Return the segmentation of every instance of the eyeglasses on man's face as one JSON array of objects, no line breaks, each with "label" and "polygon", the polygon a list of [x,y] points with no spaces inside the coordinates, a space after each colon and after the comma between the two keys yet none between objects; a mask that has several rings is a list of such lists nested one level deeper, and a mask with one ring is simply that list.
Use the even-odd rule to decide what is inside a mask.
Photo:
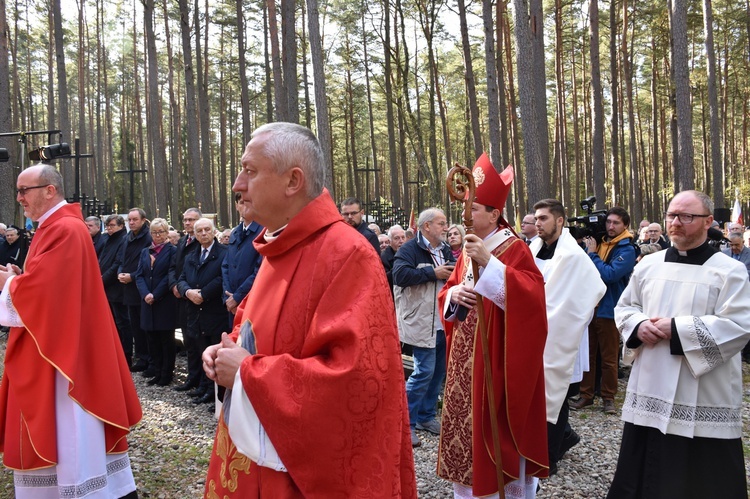
[{"label": "eyeglasses on man's face", "polygon": [[672,223],[675,219],[679,219],[680,223],[687,225],[693,222],[694,218],[705,218],[711,215],[705,214],[676,213],[666,212],[665,214],[665,218],[667,222]]},{"label": "eyeglasses on man's face", "polygon": [[43,185],[32,186],[26,187],[21,187],[16,189],[17,195],[24,196],[26,195],[29,190],[37,189],[46,187],[52,184],[45,184]]}]

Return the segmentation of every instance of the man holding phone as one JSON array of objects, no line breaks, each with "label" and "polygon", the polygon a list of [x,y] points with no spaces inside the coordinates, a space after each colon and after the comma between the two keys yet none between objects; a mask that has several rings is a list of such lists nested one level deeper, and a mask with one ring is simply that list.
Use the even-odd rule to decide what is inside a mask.
[{"label": "man holding phone", "polygon": [[448,225],[444,212],[437,208],[429,208],[420,213],[417,224],[418,230],[416,237],[403,244],[396,254],[393,268],[394,298],[400,338],[402,342],[411,346],[414,360],[414,369],[406,384],[412,443],[415,447],[422,444],[416,434],[417,429],[440,435],[440,424],[436,417],[438,400],[446,370],[446,348],[445,335],[437,306],[437,294],[454,269],[455,263],[450,247],[444,243]]}]

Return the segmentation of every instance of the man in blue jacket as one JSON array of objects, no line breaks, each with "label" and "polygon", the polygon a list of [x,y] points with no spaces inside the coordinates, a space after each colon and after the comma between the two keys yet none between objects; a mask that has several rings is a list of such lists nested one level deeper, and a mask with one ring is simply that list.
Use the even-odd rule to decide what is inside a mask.
[{"label": "man in blue jacket", "polygon": [[448,226],[444,212],[437,208],[427,208],[418,217],[418,231],[416,237],[403,244],[396,254],[392,272],[394,288],[394,296],[399,334],[402,342],[412,346],[414,369],[406,384],[412,443],[414,447],[421,445],[415,430],[424,430],[439,436],[441,423],[436,419],[438,398],[446,371],[446,340],[437,305],[437,295],[454,268],[455,262],[450,248],[444,241]]},{"label": "man in blue jacket", "polygon": [[260,255],[253,246],[253,241],[262,230],[262,226],[252,220],[250,213],[246,211],[240,193],[235,193],[235,205],[242,219],[241,223],[232,231],[227,249],[226,256],[222,265],[222,281],[224,294],[223,301],[229,313],[229,323],[227,331],[231,331],[235,313],[238,306],[249,292],[253,284],[262,260]]},{"label": "man in blue jacket", "polygon": [[614,319],[614,308],[628,283],[636,261],[635,249],[632,243],[633,237],[628,229],[630,217],[626,210],[620,207],[613,207],[607,212],[606,219],[607,234],[599,245],[592,237],[585,238],[586,250],[596,267],[607,288],[604,296],[599,303],[594,318],[589,327],[589,348],[590,370],[584,373],[580,389],[580,398],[571,404],[571,408],[576,410],[593,404],[597,356],[600,351],[601,363],[601,394],[604,412],[610,414],[616,413],[614,399],[618,388],[619,334]]}]

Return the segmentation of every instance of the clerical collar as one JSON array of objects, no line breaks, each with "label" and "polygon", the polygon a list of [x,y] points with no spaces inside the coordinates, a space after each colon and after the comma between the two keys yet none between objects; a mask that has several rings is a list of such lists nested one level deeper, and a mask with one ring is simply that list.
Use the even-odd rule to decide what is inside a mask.
[{"label": "clerical collar", "polygon": [[551,259],[554,255],[559,238],[549,245],[547,245],[545,241],[535,257],[541,260],[546,260]]},{"label": "clerical collar", "polygon": [[716,253],[720,250],[708,244],[708,238],[704,243],[697,247],[686,251],[677,250],[674,246],[667,248],[665,256],[665,262],[689,264],[694,265],[702,265]]},{"label": "clerical collar", "polygon": [[265,235],[264,233],[264,238],[266,242],[271,242],[280,236],[283,231],[289,225],[287,224],[273,232],[266,231]]},{"label": "clerical collar", "polygon": [[496,233],[498,232],[499,228],[500,227],[497,227],[494,229],[488,234],[483,238],[483,241],[486,241]]},{"label": "clerical collar", "polygon": [[67,204],[67,201],[63,199],[63,200],[51,208],[41,216],[39,217],[38,222],[38,227],[41,227],[45,220],[49,218],[52,214],[58,210],[63,206]]}]

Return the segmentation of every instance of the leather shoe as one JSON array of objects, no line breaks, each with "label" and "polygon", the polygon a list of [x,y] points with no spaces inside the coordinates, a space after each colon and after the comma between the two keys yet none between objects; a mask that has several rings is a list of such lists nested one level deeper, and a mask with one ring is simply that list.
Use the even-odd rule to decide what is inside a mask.
[{"label": "leather shoe", "polygon": [[133,372],[139,372],[146,371],[148,367],[148,364],[144,362],[138,361],[130,367],[130,371]]},{"label": "leather shoe", "polygon": [[193,397],[202,397],[206,392],[205,388],[198,386],[198,387],[191,391],[187,393],[188,396]]},{"label": "leather shoe", "polygon": [[142,376],[147,378],[151,378],[155,376],[159,376],[159,373],[154,369],[150,367],[141,373]]},{"label": "leather shoe", "polygon": [[579,410],[585,407],[593,405],[593,399],[581,397],[576,401],[570,403],[570,409],[573,410]]},{"label": "leather shoe", "polygon": [[562,458],[567,452],[569,450],[580,442],[581,438],[575,431],[571,431],[570,433],[565,435],[561,443],[560,452],[560,458]]},{"label": "leather shoe", "polygon": [[193,382],[185,381],[185,382],[173,388],[176,391],[180,392],[187,391],[193,389],[194,389],[199,385],[195,382]]},{"label": "leather shoe", "polygon": [[193,401],[196,405],[197,404],[209,403],[214,401],[214,394],[211,392],[207,392],[209,393],[205,393],[202,397],[194,399]]},{"label": "leather shoe", "polygon": [[607,414],[616,414],[617,411],[613,400],[605,400],[607,399],[603,400],[603,411]]},{"label": "leather shoe", "polygon": [[160,379],[160,375],[159,377],[158,375],[148,379],[147,384],[150,385],[154,385],[158,383]]},{"label": "leather shoe", "polygon": [[161,386],[166,386],[170,385],[172,381],[172,377],[170,376],[161,376],[156,383],[156,385]]}]

